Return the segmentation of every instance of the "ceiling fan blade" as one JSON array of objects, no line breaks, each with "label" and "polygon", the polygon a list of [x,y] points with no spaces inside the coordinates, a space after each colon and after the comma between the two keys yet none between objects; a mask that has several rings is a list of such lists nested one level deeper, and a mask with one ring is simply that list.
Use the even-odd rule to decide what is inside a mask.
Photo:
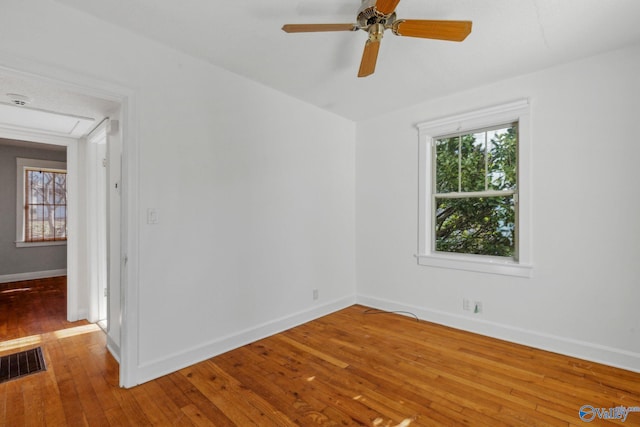
[{"label": "ceiling fan blade", "polygon": [[376,64],[380,45],[380,41],[367,40],[364,50],[359,70],[358,77],[365,77],[370,75],[374,73],[375,71]]},{"label": "ceiling fan blade", "polygon": [[353,24],[287,24],[282,27],[282,30],[288,33],[311,32],[318,32],[341,31],[355,31],[359,28]]},{"label": "ceiling fan blade", "polygon": [[394,34],[401,36],[415,37],[433,39],[452,41],[462,41],[471,33],[472,25],[472,21],[448,21],[426,20],[398,20],[393,25],[392,30]]},{"label": "ceiling fan blade", "polygon": [[388,15],[394,12],[400,0],[377,0],[376,2],[375,9],[379,12],[385,15]]}]

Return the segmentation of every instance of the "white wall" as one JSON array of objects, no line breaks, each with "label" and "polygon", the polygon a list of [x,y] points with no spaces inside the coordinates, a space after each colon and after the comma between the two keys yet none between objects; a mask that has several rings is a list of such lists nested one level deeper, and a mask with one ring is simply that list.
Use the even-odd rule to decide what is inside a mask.
[{"label": "white wall", "polygon": [[[436,100],[358,124],[356,157],[357,291],[359,301],[383,308],[413,310],[424,318],[454,326],[640,371],[640,242],[640,194],[638,174],[640,151],[637,135],[640,87],[640,45]],[[418,266],[413,255],[417,252],[418,178],[418,142],[416,124],[426,120],[514,100],[529,97],[531,104],[533,166],[533,278],[527,279]],[[476,316],[462,309],[462,297],[483,301],[484,313]]]},{"label": "white wall", "polygon": [[[130,190],[138,195],[139,216],[129,230],[139,238],[139,253],[128,256],[138,263],[137,293],[140,305],[129,308],[138,336],[136,364],[127,368],[129,385],[147,380],[257,338],[353,303],[355,286],[355,124],[216,67],[194,59],[47,0],[12,0],[3,2],[0,18],[0,65],[18,67],[22,64],[42,64],[42,74],[52,69],[63,76],[65,70],[132,90],[135,122],[131,124],[135,140],[123,141],[138,150],[139,164],[132,167],[140,187]],[[159,224],[146,225],[146,209],[157,208]],[[320,300],[312,300],[312,289],[319,289]]]}]

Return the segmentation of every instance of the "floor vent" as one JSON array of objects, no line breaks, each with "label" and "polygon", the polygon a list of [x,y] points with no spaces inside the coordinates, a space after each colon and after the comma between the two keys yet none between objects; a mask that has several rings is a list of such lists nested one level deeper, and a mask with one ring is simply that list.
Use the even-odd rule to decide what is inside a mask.
[{"label": "floor vent", "polygon": [[16,353],[0,357],[0,383],[16,379],[31,374],[46,370],[46,367],[41,347],[36,348]]}]

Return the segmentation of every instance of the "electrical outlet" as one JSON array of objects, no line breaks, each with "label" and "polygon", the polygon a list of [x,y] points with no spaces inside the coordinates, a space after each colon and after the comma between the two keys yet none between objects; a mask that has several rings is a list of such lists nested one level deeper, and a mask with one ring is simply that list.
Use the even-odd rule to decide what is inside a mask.
[{"label": "electrical outlet", "polygon": [[318,300],[319,296],[319,291],[318,289],[314,289],[313,292],[313,300]]},{"label": "electrical outlet", "polygon": [[471,311],[471,301],[467,298],[463,298],[463,310],[467,311]]},{"label": "electrical outlet", "polygon": [[483,311],[483,305],[481,301],[475,301],[474,304],[474,308],[473,310],[474,314],[481,314]]}]

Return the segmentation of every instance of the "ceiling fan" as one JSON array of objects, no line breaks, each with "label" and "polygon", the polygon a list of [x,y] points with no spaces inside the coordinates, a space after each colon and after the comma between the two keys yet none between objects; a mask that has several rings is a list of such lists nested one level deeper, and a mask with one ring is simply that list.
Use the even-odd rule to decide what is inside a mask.
[{"label": "ceiling fan", "polygon": [[366,42],[359,70],[358,77],[365,77],[374,73],[381,41],[385,30],[390,29],[396,36],[404,36],[461,42],[471,33],[472,21],[414,20],[397,19],[395,10],[400,0],[363,0],[357,15],[357,23],[353,24],[286,24],[282,28],[286,33],[345,31],[353,31],[362,30],[368,32],[369,36]]}]

